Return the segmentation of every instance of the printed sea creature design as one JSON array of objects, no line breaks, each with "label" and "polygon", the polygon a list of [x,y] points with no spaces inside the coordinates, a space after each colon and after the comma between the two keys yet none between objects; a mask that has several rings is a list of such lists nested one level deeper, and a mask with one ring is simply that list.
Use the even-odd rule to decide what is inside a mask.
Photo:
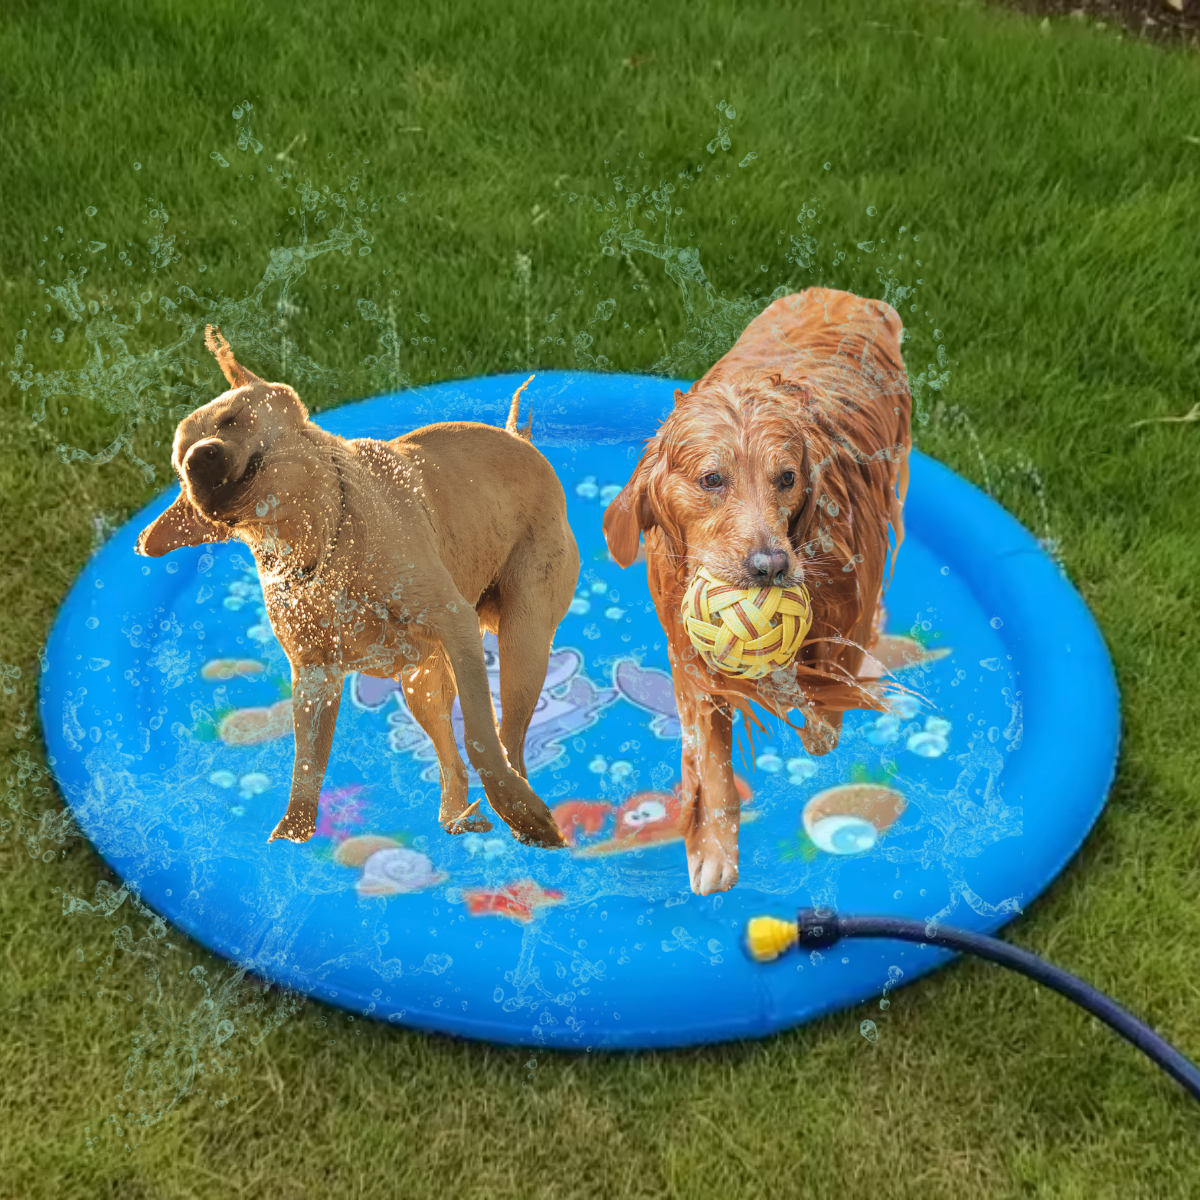
[{"label": "printed sea creature design", "polygon": [[539,908],[560,904],[565,897],[564,892],[554,889],[545,889],[533,879],[524,879],[496,889],[466,889],[461,894],[470,915],[474,917],[494,915],[506,917],[524,924],[530,923]]},{"label": "printed sea creature design", "polygon": [[384,896],[411,893],[435,886],[447,879],[447,875],[436,870],[427,855],[410,847],[403,846],[393,838],[375,835],[358,835],[344,839],[333,852],[334,861],[346,867],[361,867],[362,873],[356,884],[356,889],[361,896]]},{"label": "printed sea creature design", "polygon": [[[584,657],[577,649],[564,648],[551,653],[546,678],[529,727],[525,747],[526,768],[529,775],[549,765],[565,753],[560,741],[593,726],[600,711],[618,697],[614,689],[598,689],[582,673]],[[389,714],[388,744],[394,752],[411,754],[419,761],[430,763],[421,778],[436,783],[440,777],[435,748],[404,704],[401,686],[397,680],[356,674],[352,677],[351,697],[357,708],[378,711],[395,699],[395,710]],[[485,662],[497,718],[501,714],[498,649],[495,635],[488,633],[483,636]],[[460,704],[456,698],[450,717],[463,761],[468,762],[464,738],[464,725]],[[480,786],[473,767],[467,766],[472,786]]]},{"label": "printed sea creature design", "polygon": [[200,671],[201,677],[207,681],[225,682],[237,676],[247,677],[263,673],[266,668],[262,662],[252,659],[219,658],[210,660],[204,664]]},{"label": "printed sea creature design", "polygon": [[336,844],[349,838],[354,827],[361,824],[366,806],[366,790],[363,785],[351,784],[322,790],[320,794],[318,822],[314,834],[314,838],[328,838]]},{"label": "printed sea creature design", "polygon": [[644,668],[630,658],[618,662],[613,668],[613,682],[619,694],[637,707],[654,714],[650,724],[651,731],[656,737],[668,740],[680,738],[682,730],[676,704],[672,680],[669,673],[655,668]]},{"label": "printed sea creature design", "polygon": [[875,622],[876,642],[864,659],[859,672],[859,678],[877,679],[889,674],[928,664],[942,659],[953,653],[952,648],[946,646],[931,648],[911,636],[884,632],[888,621],[888,611],[881,605]]},{"label": "printed sea creature design", "polygon": [[926,758],[940,757],[948,748],[948,738],[952,727],[949,721],[932,715],[926,721],[924,730],[913,734],[907,739],[906,748],[910,751]]},{"label": "printed sea creature design", "polygon": [[[681,808],[680,784],[671,792],[643,792],[634,794],[618,806],[600,801],[576,799],[564,801],[552,809],[552,814],[572,852],[579,856],[601,856],[627,852],[678,841],[684,837],[679,827]],[[752,792],[745,780],[735,776],[735,782],[743,805],[742,822],[753,820],[757,814],[744,811],[752,799]],[[585,840],[599,834],[607,828],[607,836],[601,841],[590,842]]]},{"label": "printed sea creature design", "polygon": [[292,699],[288,698],[267,707],[250,707],[235,710],[223,716],[217,725],[217,736],[227,745],[254,745],[292,734]]},{"label": "printed sea creature design", "polygon": [[903,794],[891,787],[875,783],[860,783],[856,782],[828,788],[814,796],[806,803],[802,812],[803,828],[811,842],[825,852],[838,855],[859,854],[871,850],[905,810],[907,802]]}]

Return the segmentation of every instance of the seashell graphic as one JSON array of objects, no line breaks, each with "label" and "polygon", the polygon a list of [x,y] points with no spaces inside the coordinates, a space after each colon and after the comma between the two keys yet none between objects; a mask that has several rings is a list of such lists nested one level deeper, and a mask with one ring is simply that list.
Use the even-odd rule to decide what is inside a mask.
[{"label": "seashell graphic", "polygon": [[363,863],[363,875],[355,886],[360,895],[390,895],[414,892],[436,885],[448,877],[444,874],[436,871],[428,857],[419,851],[397,846],[378,850]]},{"label": "seashell graphic", "polygon": [[333,858],[340,865],[351,867],[360,867],[376,852],[384,849],[393,848],[399,845],[393,838],[377,835],[360,835],[347,838],[338,845],[333,852]]},{"label": "seashell graphic", "polygon": [[203,665],[200,672],[202,678],[208,681],[227,681],[237,676],[246,677],[263,673],[266,665],[257,660],[224,658],[210,660]]},{"label": "seashell graphic", "polygon": [[375,835],[362,835],[344,839],[333,852],[334,860],[345,867],[362,867],[362,874],[356,883],[356,889],[360,895],[383,896],[415,892],[438,884],[449,877],[435,869],[430,859],[422,852],[400,845],[390,837]]},{"label": "seashell graphic", "polygon": [[840,785],[822,791],[807,802],[802,813],[802,822],[806,834],[819,849],[831,854],[846,855],[863,853],[872,849],[905,809],[907,802],[901,793],[892,788],[876,784],[857,783]]},{"label": "seashell graphic", "polygon": [[217,736],[228,745],[253,745],[282,737],[292,732],[292,700],[288,698],[268,707],[253,707],[240,709],[226,715],[217,726]]}]

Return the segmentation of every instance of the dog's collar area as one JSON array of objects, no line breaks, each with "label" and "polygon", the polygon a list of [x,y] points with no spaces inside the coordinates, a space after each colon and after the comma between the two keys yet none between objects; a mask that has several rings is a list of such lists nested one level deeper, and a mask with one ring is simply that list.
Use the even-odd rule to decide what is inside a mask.
[{"label": "dog's collar area", "polygon": [[299,583],[307,582],[318,578],[325,565],[336,548],[340,537],[340,532],[346,516],[346,493],[345,480],[340,465],[334,460],[333,466],[338,478],[339,488],[339,509],[332,539],[322,555],[311,567],[296,568],[292,576],[293,581]]}]

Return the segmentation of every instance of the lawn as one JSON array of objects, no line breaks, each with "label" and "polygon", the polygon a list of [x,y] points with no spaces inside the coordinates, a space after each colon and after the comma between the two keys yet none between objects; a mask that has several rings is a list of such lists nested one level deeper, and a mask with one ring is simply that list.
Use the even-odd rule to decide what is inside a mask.
[{"label": "lawn", "polygon": [[[201,335],[214,314],[253,370],[295,383],[313,409],[399,386],[503,370],[586,366],[695,376],[715,360],[774,289],[824,283],[894,300],[907,322],[919,446],[983,486],[1055,549],[1107,636],[1121,685],[1125,742],[1108,809],[1069,869],[1005,935],[1098,984],[1200,1059],[1200,790],[1194,756],[1200,716],[1200,429],[1187,421],[1200,369],[1200,58],[1066,18],[1046,23],[972,1],[755,4],[699,0],[674,12],[626,2],[248,5],[10,0],[0,21],[0,482],[5,540],[0,586],[0,741],[8,779],[0,820],[0,1002],[10,1024],[0,1052],[0,1197],[621,1197],[1172,1197],[1200,1191],[1200,1109],[1123,1042],[1055,996],[983,965],[958,964],[896,994],[874,1044],[857,1033],[867,1006],[761,1042],[677,1053],[537,1056],[410,1033],[260,989],[170,930],[154,953],[120,935],[133,908],[96,854],[59,814],[35,717],[40,649],[59,603],[94,546],[167,483],[174,416],[220,390]],[[259,1008],[218,1056],[193,1036],[210,995]],[[631,193],[643,215],[623,224]]]}]

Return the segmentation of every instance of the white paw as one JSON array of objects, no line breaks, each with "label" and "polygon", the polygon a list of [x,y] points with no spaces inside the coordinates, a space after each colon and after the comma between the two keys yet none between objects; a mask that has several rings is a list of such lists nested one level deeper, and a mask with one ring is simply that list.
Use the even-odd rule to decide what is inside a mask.
[{"label": "white paw", "polygon": [[708,842],[687,853],[691,891],[699,896],[730,890],[738,881],[738,867],[736,851],[731,855],[724,847]]}]

